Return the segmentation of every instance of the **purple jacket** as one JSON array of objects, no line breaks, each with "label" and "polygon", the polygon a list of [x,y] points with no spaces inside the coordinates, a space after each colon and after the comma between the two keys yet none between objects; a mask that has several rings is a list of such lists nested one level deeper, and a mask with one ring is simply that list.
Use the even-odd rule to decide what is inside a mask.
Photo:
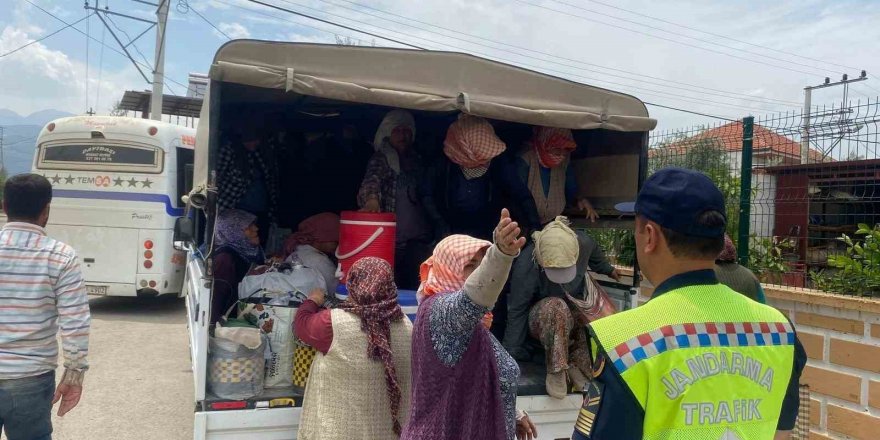
[{"label": "purple jacket", "polygon": [[419,308],[413,335],[412,348],[412,398],[410,419],[401,436],[401,440],[458,440],[463,439],[506,440],[507,430],[501,395],[498,368],[493,349],[490,333],[481,325],[476,325],[468,348],[457,363],[450,367],[445,366],[437,355],[432,342],[430,320],[431,305],[440,295],[435,295],[424,301]]}]

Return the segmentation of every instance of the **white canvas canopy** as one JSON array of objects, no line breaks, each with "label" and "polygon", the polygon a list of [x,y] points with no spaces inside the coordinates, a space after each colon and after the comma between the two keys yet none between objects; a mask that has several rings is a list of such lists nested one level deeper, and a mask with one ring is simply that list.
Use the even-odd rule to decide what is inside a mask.
[{"label": "white canvas canopy", "polygon": [[[400,49],[244,40],[236,40],[223,45],[215,56],[209,75],[211,80],[285,91],[289,93],[338,101],[372,104],[414,110],[448,112],[459,111],[488,118],[526,124],[576,129],[602,129],[633,132],[649,131],[656,126],[656,120],[650,118],[644,103],[632,96],[563,79],[462,53]],[[195,163],[196,192],[203,190],[208,172],[210,113],[210,92],[202,108],[198,130]]]}]

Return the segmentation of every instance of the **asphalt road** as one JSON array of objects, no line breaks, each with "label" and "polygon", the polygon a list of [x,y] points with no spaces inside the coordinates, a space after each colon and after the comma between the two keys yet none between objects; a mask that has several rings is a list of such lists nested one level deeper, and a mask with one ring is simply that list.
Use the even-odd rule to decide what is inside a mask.
[{"label": "asphalt road", "polygon": [[95,297],[90,300],[92,319],[90,343],[90,369],[86,377],[83,398],[78,407],[62,418],[53,415],[54,440],[124,439],[131,440],[175,440],[192,438],[193,408],[193,385],[185,319],[185,305],[182,299],[170,298],[141,298]]}]

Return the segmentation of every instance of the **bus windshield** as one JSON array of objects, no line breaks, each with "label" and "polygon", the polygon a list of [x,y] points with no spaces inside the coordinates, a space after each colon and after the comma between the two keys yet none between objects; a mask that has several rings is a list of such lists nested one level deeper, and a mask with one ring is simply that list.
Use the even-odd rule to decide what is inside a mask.
[{"label": "bus windshield", "polygon": [[151,146],[116,143],[105,143],[85,142],[65,143],[42,144],[39,154],[37,168],[43,169],[95,171],[121,171],[151,173],[162,173],[163,151],[159,148]]}]

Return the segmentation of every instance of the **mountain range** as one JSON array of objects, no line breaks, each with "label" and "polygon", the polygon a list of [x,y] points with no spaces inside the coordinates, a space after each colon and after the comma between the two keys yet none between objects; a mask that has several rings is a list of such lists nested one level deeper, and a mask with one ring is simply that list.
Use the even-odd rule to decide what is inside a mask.
[{"label": "mountain range", "polygon": [[35,112],[27,116],[23,116],[9,109],[0,109],[0,126],[4,129],[2,142],[4,166],[8,176],[30,171],[32,166],[36,139],[41,129],[49,122],[55,119],[75,115],[71,113],[53,109],[48,109]]}]

